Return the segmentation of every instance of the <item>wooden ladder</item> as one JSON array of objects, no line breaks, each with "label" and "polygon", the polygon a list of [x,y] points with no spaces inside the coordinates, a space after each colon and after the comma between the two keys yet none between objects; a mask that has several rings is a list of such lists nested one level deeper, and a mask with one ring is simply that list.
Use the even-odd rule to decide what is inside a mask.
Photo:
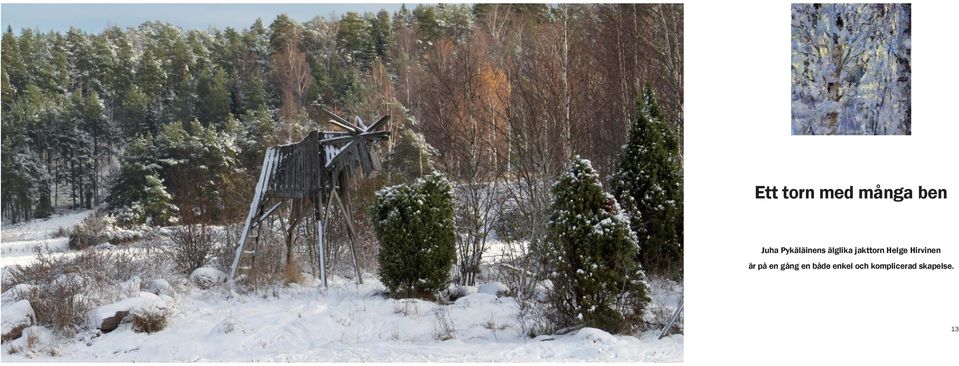
[{"label": "wooden ladder", "polygon": [[252,240],[252,243],[246,246],[241,252],[237,270],[239,278],[245,278],[247,282],[256,287],[257,283],[255,275],[256,273],[255,269],[256,261],[256,251],[258,247],[260,228],[257,224],[257,233],[253,235],[249,235],[247,238],[248,241]]},{"label": "wooden ladder", "polygon": [[[228,283],[232,289],[235,285],[235,280],[239,271],[242,267],[243,271],[250,277],[254,272],[255,258],[255,254],[260,232],[261,223],[264,218],[279,205],[272,207],[269,212],[264,213],[263,202],[267,192],[273,172],[278,167],[278,150],[272,147],[267,149],[263,164],[248,215],[241,233],[228,279]],[[250,235],[250,231],[256,225],[256,235]],[[252,248],[246,248],[250,238],[253,242]],[[247,258],[246,262],[241,266],[241,260]]]}]

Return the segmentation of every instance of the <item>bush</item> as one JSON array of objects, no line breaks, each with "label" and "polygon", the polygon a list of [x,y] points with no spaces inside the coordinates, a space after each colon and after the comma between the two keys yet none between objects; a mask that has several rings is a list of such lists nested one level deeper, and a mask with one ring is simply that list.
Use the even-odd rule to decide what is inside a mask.
[{"label": "bush", "polygon": [[108,240],[108,228],[109,224],[103,215],[96,213],[87,217],[81,222],[74,227],[69,236],[69,248],[75,250],[83,249],[88,247],[95,246]]},{"label": "bush", "polygon": [[378,257],[381,280],[393,294],[408,297],[429,296],[445,287],[455,258],[455,240],[452,186],[442,174],[434,173],[411,184],[387,187],[377,193],[373,224],[380,246]]},{"label": "bush", "polygon": [[80,223],[73,227],[69,232],[69,240],[68,244],[71,250],[78,250],[108,242],[114,244],[120,244],[134,241],[143,237],[146,231],[139,228],[132,230],[116,227],[117,221],[113,215],[104,215],[98,212],[87,217]]},{"label": "bush", "polygon": [[635,259],[638,248],[635,235],[629,228],[628,219],[621,211],[615,199],[604,192],[595,172],[588,161],[576,158],[565,176],[561,176],[554,186],[547,240],[542,251],[549,279],[553,287],[547,297],[548,307],[547,318],[560,328],[593,327],[613,333],[630,331],[642,324],[644,308],[649,301],[644,271]]},{"label": "bush", "polygon": [[196,224],[192,225],[185,225],[174,227],[169,235],[170,245],[163,247],[162,252],[176,265],[177,269],[185,273],[191,273],[196,269],[205,265],[214,255],[222,235],[215,230],[211,226],[203,224]]}]

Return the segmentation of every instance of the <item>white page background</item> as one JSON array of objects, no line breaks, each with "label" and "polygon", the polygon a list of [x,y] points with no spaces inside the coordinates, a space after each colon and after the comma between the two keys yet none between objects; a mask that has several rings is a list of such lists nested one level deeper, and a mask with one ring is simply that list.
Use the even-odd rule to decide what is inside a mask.
[{"label": "white page background", "polygon": [[[954,2],[914,1],[912,9],[912,136],[791,136],[790,122],[790,2],[688,1],[685,6],[685,296],[685,361],[692,364],[864,364],[959,364],[959,333],[951,333],[951,326],[959,326],[959,270],[930,272],[918,271],[748,271],[747,263],[785,257],[759,255],[762,245],[851,246],[925,246],[942,248],[942,255],[926,257],[959,265],[959,95],[957,88],[959,32],[959,9]],[[948,200],[828,200],[794,201],[753,199],[756,185],[824,187],[872,187],[878,184],[888,188],[924,186],[949,189]],[[923,258],[903,255],[902,262]],[[822,255],[830,263],[844,261]]]}]

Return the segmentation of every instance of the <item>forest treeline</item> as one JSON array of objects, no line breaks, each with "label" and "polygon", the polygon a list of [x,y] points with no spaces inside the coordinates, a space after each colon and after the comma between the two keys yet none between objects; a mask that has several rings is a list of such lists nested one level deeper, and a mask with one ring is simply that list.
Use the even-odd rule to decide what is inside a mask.
[{"label": "forest treeline", "polygon": [[266,145],[298,141],[313,129],[329,128],[317,106],[366,120],[389,113],[392,138],[383,148],[387,163],[386,183],[401,182],[430,168],[445,172],[457,184],[476,185],[492,181],[526,181],[530,192],[547,190],[538,184],[558,175],[571,155],[587,157],[602,177],[613,173],[631,121],[637,119],[635,103],[645,84],[655,89],[664,120],[681,142],[683,119],[683,5],[636,4],[544,5],[479,4],[475,5],[422,5],[393,12],[349,13],[332,20],[320,17],[301,23],[281,14],[268,24],[259,20],[245,29],[187,30],[154,21],[132,28],[110,27],[97,34],[71,29],[65,33],[7,29],[2,38],[2,196],[4,220],[19,221],[50,215],[54,207],[91,208],[105,202],[125,222],[161,224],[179,221],[234,222],[245,213]]}]

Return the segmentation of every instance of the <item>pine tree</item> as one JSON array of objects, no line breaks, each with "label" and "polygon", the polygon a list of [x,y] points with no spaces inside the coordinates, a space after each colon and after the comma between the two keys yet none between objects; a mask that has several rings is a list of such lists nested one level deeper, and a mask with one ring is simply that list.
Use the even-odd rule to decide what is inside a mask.
[{"label": "pine tree", "polygon": [[40,47],[38,38],[36,39],[32,30],[28,28],[22,30],[18,40],[19,42],[18,46],[19,56],[23,63],[24,77],[24,86],[29,85],[39,86],[40,73],[39,72],[39,62],[36,63]]},{"label": "pine tree", "polygon": [[441,34],[440,26],[438,22],[435,6],[419,4],[412,12],[415,22],[424,41],[431,42],[438,40]]},{"label": "pine tree", "polygon": [[125,32],[118,27],[112,27],[104,32],[104,36],[110,40],[111,46],[115,48],[115,57],[116,59],[110,72],[110,83],[109,87],[114,93],[114,98],[119,99],[135,85],[135,76],[136,64],[134,60],[134,50]]},{"label": "pine tree", "polygon": [[67,110],[67,116],[61,120],[62,124],[59,129],[60,134],[58,138],[63,167],[60,171],[61,177],[69,186],[71,202],[71,207],[76,208],[83,207],[92,209],[93,203],[94,189],[95,155],[93,139],[90,132],[97,125],[95,109],[88,105],[89,99],[84,97],[79,89],[70,95]]},{"label": "pine tree", "polygon": [[248,30],[243,33],[243,42],[252,59],[253,63],[260,67],[261,74],[267,70],[267,66],[270,58],[271,50],[271,41],[266,27],[263,26],[262,19],[258,18]]},{"label": "pine tree", "polygon": [[196,59],[192,49],[183,37],[171,34],[171,47],[165,51],[168,52],[167,58],[163,64],[167,78],[165,94],[169,97],[168,104],[169,108],[165,111],[164,120],[171,122],[175,121],[186,122],[191,121],[196,115],[196,76],[193,72],[196,68]]},{"label": "pine tree", "polygon": [[3,110],[2,112],[4,113],[8,112],[7,107],[10,103],[5,102],[13,99],[15,95],[15,90],[12,85],[9,78],[8,74],[5,69],[0,72],[0,97],[4,102],[2,106]]},{"label": "pine tree", "polygon": [[297,29],[300,26],[286,14],[279,14],[269,26],[269,44],[271,49],[270,53],[274,53],[286,47],[291,47],[295,45],[299,42],[299,37]]},{"label": "pine tree", "polygon": [[236,144],[240,150],[238,157],[240,166],[251,172],[256,172],[260,171],[264,153],[267,146],[274,145],[278,141],[277,130],[277,125],[268,111],[260,110],[249,110],[241,117],[240,122],[245,132],[243,136],[238,136]]},{"label": "pine tree", "polygon": [[2,196],[3,216],[10,218],[12,222],[47,217],[52,213],[52,206],[50,200],[50,178],[46,171],[33,152],[28,149],[21,143],[19,148],[13,146],[16,144],[5,135],[2,146],[2,163],[0,163],[3,185]]},{"label": "pine tree", "polygon": [[381,280],[395,296],[414,297],[427,297],[445,287],[449,281],[449,274],[455,259],[455,236],[453,210],[453,188],[447,179],[439,173],[434,173],[411,184],[388,187],[379,191],[373,214],[373,226],[380,244],[378,257]]},{"label": "pine tree", "polygon": [[230,92],[223,69],[213,71],[206,69],[201,72],[198,85],[198,116],[200,120],[208,124],[219,125],[224,123],[229,119],[231,110],[230,101]]},{"label": "pine tree", "polygon": [[648,273],[669,276],[682,276],[683,256],[683,211],[682,168],[678,160],[678,143],[657,105],[654,91],[648,85],[637,103],[637,113],[628,135],[628,142],[623,148],[616,172],[612,178],[612,190],[630,217],[630,225],[640,239],[640,261]]},{"label": "pine tree", "polygon": [[84,98],[81,107],[82,120],[81,128],[91,139],[88,143],[91,154],[89,163],[92,168],[87,172],[84,180],[88,186],[87,191],[91,193],[86,196],[87,200],[86,206],[91,207],[99,202],[99,185],[100,161],[112,157],[109,147],[113,138],[112,134],[113,130],[105,113],[104,106],[97,92],[93,91]]},{"label": "pine tree", "polygon": [[136,72],[137,85],[143,93],[152,99],[159,98],[165,86],[167,76],[161,66],[160,60],[157,60],[153,51],[148,49],[144,52],[139,61]]},{"label": "pine tree", "polygon": [[583,326],[599,328],[611,332],[631,331],[642,324],[643,311],[649,301],[644,271],[635,259],[638,248],[636,237],[630,228],[627,218],[613,196],[605,193],[589,161],[576,157],[565,175],[561,176],[552,188],[553,200],[551,205],[547,239],[539,250],[553,288],[548,297],[549,310],[548,317],[560,328]]},{"label": "pine tree", "polygon": [[95,92],[104,99],[108,100],[112,100],[114,96],[114,91],[111,87],[114,83],[114,70],[116,67],[116,58],[113,47],[104,36],[93,36],[90,45],[89,52],[90,62],[94,69],[91,72],[90,87],[91,91]]},{"label": "pine tree", "polygon": [[241,109],[242,112],[251,111],[257,111],[266,110],[267,106],[267,98],[264,81],[259,70],[255,69],[250,75],[246,75],[243,81],[242,87],[243,101]]},{"label": "pine tree", "polygon": [[119,95],[118,107],[116,112],[116,116],[122,136],[126,139],[132,138],[138,134],[145,133],[154,133],[158,128],[158,126],[151,126],[147,117],[148,103],[148,97],[136,86],[132,86],[127,92]]},{"label": "pine tree", "polygon": [[46,86],[48,92],[60,94],[67,94],[70,84],[70,67],[67,52],[67,45],[65,39],[59,33],[53,34],[50,46],[50,58],[49,63],[50,73],[49,77],[50,81],[50,85]]},{"label": "pine tree", "polygon": [[349,12],[339,21],[339,27],[336,37],[336,43],[338,51],[346,56],[348,63],[357,66],[363,70],[369,70],[376,56],[376,51],[373,38],[371,36],[371,22],[354,12]]}]

